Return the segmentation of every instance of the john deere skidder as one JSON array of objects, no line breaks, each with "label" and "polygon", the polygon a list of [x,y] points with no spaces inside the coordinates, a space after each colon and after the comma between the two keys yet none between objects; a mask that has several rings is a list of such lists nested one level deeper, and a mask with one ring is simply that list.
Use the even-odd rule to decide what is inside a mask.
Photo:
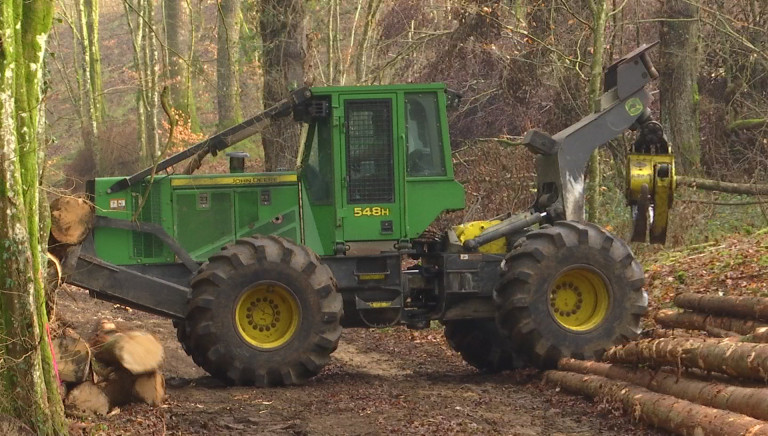
[{"label": "john deere skidder", "polygon": [[[501,370],[527,364],[549,366],[562,356],[597,359],[607,347],[637,336],[647,306],[643,270],[626,243],[598,226],[584,222],[584,170],[591,152],[629,129],[638,131],[634,152],[629,156],[627,197],[636,217],[635,239],[663,243],[674,186],[674,160],[658,123],[653,121],[648,108],[651,98],[645,87],[657,74],[643,46],[608,67],[599,111],[552,136],[536,130],[527,133],[524,143],[536,158],[537,196],[530,210],[486,221],[466,223],[433,238],[422,235],[439,213],[464,208],[464,189],[454,179],[445,109],[459,97],[440,84],[301,88],[276,106],[132,176],[91,180],[86,190],[96,208],[91,230],[80,244],[68,246],[62,260],[67,282],[90,290],[96,298],[118,302],[173,319],[185,351],[207,372],[232,384],[268,386],[300,383],[317,374],[336,348],[343,327],[376,327],[400,324],[423,329],[434,319],[444,324],[447,341],[469,364],[484,370]],[[168,175],[166,169],[185,160],[216,153],[257,132],[262,122],[290,114],[305,126],[297,170],[272,173],[233,172],[221,175]],[[401,269],[405,257],[419,261],[412,267]]]}]

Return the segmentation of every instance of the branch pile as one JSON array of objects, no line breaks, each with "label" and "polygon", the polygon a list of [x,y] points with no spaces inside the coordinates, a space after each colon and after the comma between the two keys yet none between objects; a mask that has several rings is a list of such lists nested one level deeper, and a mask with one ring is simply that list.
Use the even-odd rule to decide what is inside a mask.
[{"label": "branch pile", "polygon": [[618,405],[637,420],[682,435],[768,435],[768,298],[748,297],[729,297],[689,294],[680,294],[673,301],[685,311],[660,311],[654,320],[665,329],[683,329],[687,331],[662,330],[654,338],[639,340],[608,350],[604,356],[605,362],[588,362],[571,359],[561,359],[557,369],[545,373],[545,382],[575,393]]},{"label": "branch pile", "polygon": [[165,384],[160,368],[164,355],[163,348],[156,338],[147,332],[139,330],[120,331],[114,323],[104,320],[100,324],[96,334],[88,343],[70,328],[64,328],[53,341],[53,346],[58,375],[65,393],[65,404],[70,412],[106,415],[111,409],[133,402],[141,402],[154,406],[161,404],[165,393]]}]

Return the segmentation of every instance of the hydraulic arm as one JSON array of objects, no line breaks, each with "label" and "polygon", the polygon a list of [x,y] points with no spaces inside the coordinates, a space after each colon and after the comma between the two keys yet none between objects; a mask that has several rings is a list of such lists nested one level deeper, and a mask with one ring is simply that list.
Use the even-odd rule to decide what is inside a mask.
[{"label": "hydraulic arm", "polygon": [[239,124],[233,126],[153,165],[131,176],[122,179],[114,184],[106,192],[112,193],[121,191],[153,174],[166,169],[185,160],[197,155],[209,153],[214,156],[219,152],[259,132],[263,123],[269,120],[289,115],[293,109],[310,99],[312,95],[309,88],[304,87],[292,92],[289,97],[279,102],[270,108]]},{"label": "hydraulic arm", "polygon": [[604,81],[605,91],[600,100],[600,110],[552,136],[538,130],[531,130],[525,135],[524,144],[536,155],[538,199],[534,209],[539,212],[548,212],[553,220],[584,220],[584,174],[589,156],[600,146],[621,135],[627,130],[640,130],[633,152],[629,157],[627,201],[635,210],[635,240],[644,240],[647,232],[647,215],[652,215],[651,242],[664,243],[668,214],[674,190],[674,166],[671,148],[665,139],[660,125],[652,119],[648,106],[652,99],[645,85],[659,76],[646,52],[657,43],[642,46],[617,61],[606,70]]}]

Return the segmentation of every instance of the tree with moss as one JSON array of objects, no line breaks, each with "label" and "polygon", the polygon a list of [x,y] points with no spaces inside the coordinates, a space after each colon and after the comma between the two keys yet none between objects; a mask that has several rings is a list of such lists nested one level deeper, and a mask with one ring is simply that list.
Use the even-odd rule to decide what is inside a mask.
[{"label": "tree with moss", "polygon": [[44,283],[45,239],[40,236],[48,231],[41,231],[39,187],[41,152],[39,145],[43,123],[42,94],[43,58],[47,36],[51,27],[54,4],[52,0],[5,0],[0,3],[0,390],[0,413],[17,417],[40,435],[67,434],[67,425],[53,367],[52,353],[46,332],[47,324]]},{"label": "tree with moss", "polygon": [[[609,14],[607,0],[589,0],[588,5],[591,13],[592,53],[592,59],[590,65],[590,69],[588,90],[589,108],[592,114],[600,109],[597,103],[602,93],[603,68],[606,39],[606,27]],[[599,216],[600,204],[600,196],[601,174],[599,156],[600,150],[595,150],[590,157],[588,170],[587,197],[587,221],[596,222]]]}]

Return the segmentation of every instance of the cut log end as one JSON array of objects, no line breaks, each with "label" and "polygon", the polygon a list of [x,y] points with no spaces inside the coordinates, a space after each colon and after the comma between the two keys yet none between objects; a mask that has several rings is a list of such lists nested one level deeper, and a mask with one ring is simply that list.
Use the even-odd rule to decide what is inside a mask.
[{"label": "cut log end", "polygon": [[158,406],[163,402],[165,395],[165,382],[164,378],[160,372],[156,371],[156,372],[136,376],[135,382],[133,388],[133,394],[135,398],[151,406]]},{"label": "cut log end", "polygon": [[118,363],[133,374],[151,373],[159,368],[164,358],[164,352],[162,346],[156,338],[147,332],[139,331],[120,332],[110,331],[98,335],[93,342],[93,347],[97,358],[107,363]]},{"label": "cut log end", "polygon": [[57,242],[73,245],[77,245],[83,241],[92,227],[94,214],[91,204],[84,199],[70,196],[64,196],[56,199],[50,204],[51,216],[51,234]]},{"label": "cut log end", "polygon": [[90,371],[91,353],[90,349],[85,341],[71,328],[65,328],[58,337],[55,338],[52,343],[60,381],[68,383],[79,383],[85,381],[89,378]]},{"label": "cut log end", "polygon": [[120,362],[123,366],[134,374],[142,374],[154,371],[158,369],[164,357],[164,351],[161,345],[155,337],[148,333],[139,331],[132,331],[123,333],[125,339],[121,340],[116,346],[116,352]]},{"label": "cut log end", "polygon": [[65,401],[65,405],[71,409],[89,414],[106,415],[110,406],[108,397],[100,388],[91,382],[87,381],[78,385],[69,392]]},{"label": "cut log end", "polygon": [[132,394],[135,376],[129,372],[123,369],[119,369],[109,374],[109,376],[103,381],[99,383],[109,400],[111,407],[119,407],[132,402],[133,398],[133,394]]}]

